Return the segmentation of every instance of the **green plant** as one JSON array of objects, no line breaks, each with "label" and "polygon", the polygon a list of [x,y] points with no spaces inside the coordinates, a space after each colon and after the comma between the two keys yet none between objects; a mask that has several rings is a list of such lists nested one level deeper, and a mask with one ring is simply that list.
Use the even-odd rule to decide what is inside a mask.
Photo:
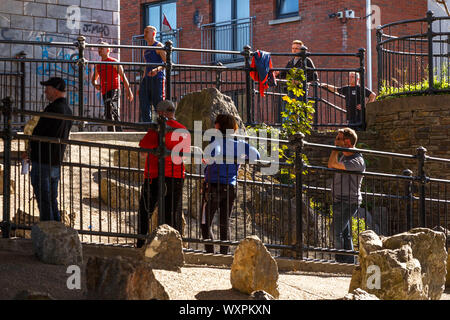
[{"label": "green plant", "polygon": [[[383,84],[376,99],[381,100],[388,98],[405,96],[414,95],[428,95],[429,83],[428,78],[424,78],[422,81],[415,83],[406,83],[400,86],[395,87],[387,85],[386,81],[383,81]],[[448,81],[448,77],[449,67],[448,63],[443,63],[440,69],[439,74],[439,79],[435,76],[433,79],[433,87],[437,90],[441,90],[441,91],[450,89],[450,84]],[[435,94],[448,94],[448,92],[435,92]],[[428,74],[427,68],[425,68],[425,74]],[[436,70],[434,69],[436,74]]]},{"label": "green plant", "polygon": [[[257,133],[263,130],[267,133],[267,137],[277,136],[281,139],[287,139],[294,134],[300,132],[306,135],[310,134],[312,126],[314,109],[312,101],[306,102],[299,98],[305,94],[302,83],[306,78],[302,69],[292,68],[287,74],[287,88],[290,94],[282,98],[286,102],[285,111],[280,113],[284,120],[281,130],[264,124],[261,124],[246,128],[251,132]],[[289,164],[294,164],[295,154],[284,144],[279,146],[277,151],[275,145],[269,144],[271,146],[266,149],[271,149],[271,152],[278,151],[280,159]],[[295,172],[286,168],[280,169],[281,178],[281,182],[286,183],[292,183],[295,178]],[[260,150],[260,153],[267,155],[268,150]],[[307,163],[307,159],[306,155],[302,154],[303,161]],[[253,145],[256,146],[257,142],[253,142]]]}]

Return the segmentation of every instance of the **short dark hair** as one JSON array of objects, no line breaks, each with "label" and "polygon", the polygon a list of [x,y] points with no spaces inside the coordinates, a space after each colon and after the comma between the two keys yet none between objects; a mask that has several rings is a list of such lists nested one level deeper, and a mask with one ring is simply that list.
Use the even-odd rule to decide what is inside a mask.
[{"label": "short dark hair", "polygon": [[226,134],[226,129],[231,129],[235,131],[238,129],[238,125],[235,117],[231,115],[227,114],[218,114],[215,120],[215,124],[219,123],[219,130],[223,133],[221,134]]},{"label": "short dark hair", "polygon": [[353,129],[346,127],[348,128],[343,128],[338,130],[338,133],[342,133],[344,137],[344,139],[349,139],[353,147],[354,146],[357,144],[358,137],[356,133]]}]

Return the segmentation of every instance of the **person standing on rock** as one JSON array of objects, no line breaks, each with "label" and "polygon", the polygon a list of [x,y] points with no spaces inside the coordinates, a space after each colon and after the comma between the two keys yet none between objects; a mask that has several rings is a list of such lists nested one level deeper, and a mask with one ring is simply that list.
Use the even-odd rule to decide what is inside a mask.
[{"label": "person standing on rock", "polygon": [[[216,117],[215,124],[215,129],[219,130],[218,138],[213,137],[211,142],[207,149],[211,150],[211,153],[207,152],[205,156],[207,164],[205,171],[205,180],[203,186],[202,216],[201,223],[202,237],[205,239],[214,239],[212,228],[212,224],[216,211],[219,211],[219,220],[220,240],[226,241],[230,241],[230,235],[229,218],[232,211],[237,189],[237,175],[241,161],[249,158],[251,164],[255,160],[260,160],[260,154],[256,148],[241,140],[236,140],[227,135],[235,132],[238,128],[236,120],[232,115],[225,114],[221,114]],[[209,253],[214,253],[214,249],[213,245],[205,245],[205,251]],[[220,246],[220,254],[228,254],[228,246]]]},{"label": "person standing on rock", "polygon": [[[332,185],[333,213],[331,228],[334,235],[334,243],[336,249],[353,250],[352,231],[352,227],[351,220],[357,211],[359,206],[362,202],[361,187],[363,176],[356,173],[363,173],[366,168],[365,162],[362,155],[358,152],[342,151],[343,155],[339,158],[339,151],[333,149],[328,161],[328,167],[330,168],[348,171],[353,173],[335,172]],[[338,129],[338,133],[335,139],[335,146],[346,148],[354,148],[358,138],[356,132],[350,128]],[[355,262],[353,255],[344,255],[336,254],[335,258],[337,262],[351,263]]]},{"label": "person standing on rock", "polygon": [[[30,177],[40,213],[40,221],[48,221],[50,220],[61,221],[60,212],[58,208],[57,195],[61,166],[67,144],[43,142],[36,140],[31,140],[29,145],[31,165]],[[63,139],[68,139],[73,122],[72,120],[65,120],[45,117],[45,113],[57,113],[72,116],[72,111],[66,101],[65,83],[63,79],[57,77],[53,77],[46,81],[40,82],[45,88],[45,94],[50,103],[44,110],[32,132],[33,136],[49,137]],[[25,152],[21,155],[24,160],[28,161],[28,154]]]},{"label": "person standing on rock", "polygon": [[[161,65],[157,66],[152,65],[145,68],[143,79],[140,84],[139,91],[140,119],[141,122],[152,122],[152,109],[161,101],[165,99],[165,67]],[[144,60],[146,63],[157,64],[164,64],[166,61],[166,53],[164,50],[146,49],[143,53]],[[165,47],[162,43],[156,40],[157,29],[153,26],[147,26],[144,30],[144,38],[149,46],[154,47]]]},{"label": "person standing on rock", "polygon": [[[164,200],[165,202],[164,223],[169,225],[176,229],[182,234],[181,211],[183,186],[185,175],[185,167],[181,157],[173,152],[173,155],[165,157],[165,181]],[[138,213],[139,221],[138,232],[142,235],[147,235],[149,231],[149,221],[156,206],[158,199],[159,186],[158,173],[158,156],[148,153],[146,160],[144,172],[144,182],[142,186],[141,191]],[[165,145],[168,150],[173,150],[174,148],[183,152],[189,152],[190,148],[190,135],[185,126],[175,120],[175,112],[176,106],[172,101],[166,100],[159,102],[156,108],[158,115],[167,118],[166,123],[167,132],[165,135]],[[158,137],[158,132],[150,128],[146,134],[139,143],[140,148],[155,150],[159,146]],[[137,248],[142,247],[146,241],[142,239],[138,239],[137,244]],[[158,221],[159,225],[164,224]]]},{"label": "person standing on rock", "polygon": [[[91,80],[93,85],[97,90],[101,90],[104,105],[105,119],[109,120],[120,121],[119,98],[120,94],[119,83],[119,74],[125,87],[127,97],[129,101],[133,101],[134,97],[127,78],[124,72],[122,65],[104,64],[97,64],[94,69],[94,72]],[[110,48],[106,47],[98,47],[98,53],[102,61],[118,62],[118,60],[109,56],[110,54]],[[121,126],[107,126],[107,131],[122,131]],[[108,45],[108,42],[101,42],[102,45]],[[100,85],[96,82],[100,76]]]}]

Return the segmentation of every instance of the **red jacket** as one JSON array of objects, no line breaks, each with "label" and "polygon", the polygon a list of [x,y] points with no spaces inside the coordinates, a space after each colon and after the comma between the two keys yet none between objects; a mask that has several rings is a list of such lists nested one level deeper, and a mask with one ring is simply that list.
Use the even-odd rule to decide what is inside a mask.
[{"label": "red jacket", "polygon": [[[176,147],[177,154],[173,156],[165,156],[165,177],[181,178],[185,178],[185,167],[182,161],[182,157],[179,156],[179,152],[189,152],[191,143],[189,131],[181,132],[168,131],[165,136],[165,141],[166,147],[169,151]],[[158,178],[158,157],[152,154],[148,154],[146,161],[144,173],[144,178]],[[158,135],[156,131],[150,128],[146,135],[140,140],[139,147],[147,149],[155,149],[159,146],[158,139]],[[168,120],[165,126],[177,129],[186,129],[186,127],[174,120]]]}]

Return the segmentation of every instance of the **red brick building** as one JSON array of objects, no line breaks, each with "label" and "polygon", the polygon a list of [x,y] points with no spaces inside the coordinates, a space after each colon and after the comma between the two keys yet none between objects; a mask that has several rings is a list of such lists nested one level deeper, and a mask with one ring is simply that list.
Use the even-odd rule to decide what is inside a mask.
[{"label": "red brick building", "polygon": [[[366,20],[360,17],[366,16],[366,0],[338,0],[334,1],[312,0],[272,0],[268,1],[254,0],[185,0],[181,1],[169,0],[122,0],[120,4],[121,44],[130,44],[134,36],[141,35],[145,26],[151,24],[161,29],[164,15],[177,35],[175,42],[178,47],[190,48],[242,50],[243,44],[249,43],[254,51],[258,49],[271,52],[289,52],[292,39],[301,39],[311,52],[354,53],[360,48],[366,48]],[[386,24],[395,21],[425,17],[427,9],[427,0],[372,0],[371,4],[379,8],[379,16],[372,15],[373,20],[379,17],[375,24]],[[181,53],[177,58],[180,63],[208,63],[230,59],[224,56],[210,56],[195,54]],[[314,60],[317,67],[337,67],[348,66],[345,60],[329,57],[316,57]],[[376,90],[377,55],[376,50],[376,29],[372,27],[372,87]],[[272,57],[275,67],[284,67],[289,57]],[[345,10],[352,10],[355,18],[345,18]],[[130,61],[133,57],[123,53],[121,61]],[[339,12],[343,13],[343,18],[339,18]]]}]

